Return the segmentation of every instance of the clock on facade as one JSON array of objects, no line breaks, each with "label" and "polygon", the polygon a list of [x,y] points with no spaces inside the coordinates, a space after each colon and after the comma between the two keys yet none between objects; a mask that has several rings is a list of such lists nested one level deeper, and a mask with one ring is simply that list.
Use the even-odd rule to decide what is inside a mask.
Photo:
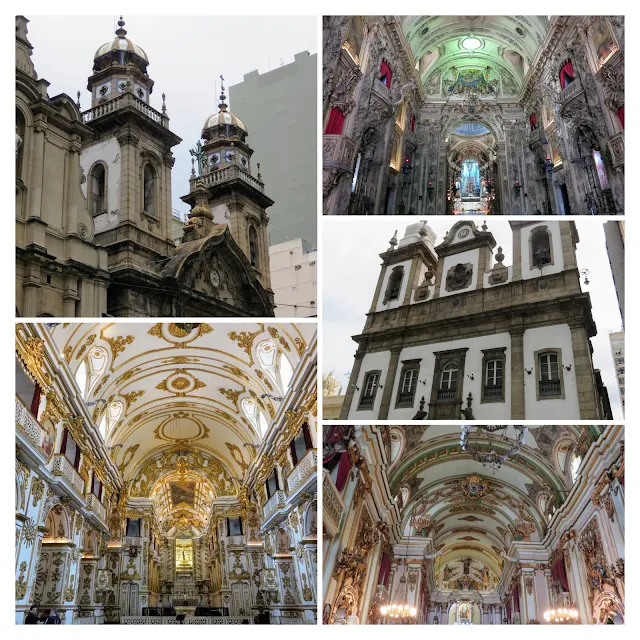
[{"label": "clock on facade", "polygon": [[464,228],[459,231],[458,236],[461,239],[466,237],[469,233],[469,229],[468,228]]},{"label": "clock on facade", "polygon": [[235,152],[233,151],[226,151],[225,154],[225,160],[228,162],[233,162],[233,160],[235,156]]},{"label": "clock on facade", "polygon": [[220,276],[217,270],[216,269],[212,269],[210,273],[210,280],[212,284],[215,288],[218,288],[220,284]]}]

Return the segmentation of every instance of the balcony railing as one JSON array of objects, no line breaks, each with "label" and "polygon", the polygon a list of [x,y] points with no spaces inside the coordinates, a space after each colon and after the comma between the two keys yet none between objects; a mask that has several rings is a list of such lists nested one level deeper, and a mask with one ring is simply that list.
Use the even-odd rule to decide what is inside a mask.
[{"label": "balcony railing", "polygon": [[331,536],[336,535],[339,530],[340,521],[345,508],[342,498],[330,476],[328,470],[323,470],[323,520],[325,532]]},{"label": "balcony railing", "polygon": [[414,390],[409,392],[400,392],[398,395],[398,403],[397,401],[398,406],[411,407],[413,406],[414,394]]},{"label": "balcony railing", "polygon": [[497,399],[502,398],[502,385],[490,385],[492,386],[487,385],[484,389],[484,399]]},{"label": "balcony railing", "polygon": [[445,401],[443,402],[451,401],[455,401],[456,397],[456,389],[442,389],[438,391],[437,397],[438,401]]},{"label": "balcony railing", "polygon": [[54,454],[54,458],[52,466],[52,472],[54,476],[60,476],[65,478],[72,486],[80,496],[84,496],[84,481],[73,466],[62,453]]},{"label": "balcony railing", "polygon": [[23,403],[20,398],[16,397],[16,426],[26,437],[33,445],[41,450],[44,442],[45,432],[26,406]]},{"label": "balcony railing", "polygon": [[265,519],[269,518],[272,514],[280,508],[286,505],[286,496],[285,492],[281,490],[277,490],[271,498],[266,503],[263,508],[264,517]]},{"label": "balcony railing", "polygon": [[360,400],[358,408],[361,409],[372,409],[373,407],[375,396],[373,395],[369,395],[367,396],[362,396]]},{"label": "balcony railing", "polygon": [[231,166],[205,173],[199,179],[207,186],[212,186],[236,179],[242,180],[260,192],[264,194],[264,184],[236,165]]},{"label": "balcony railing", "polygon": [[567,103],[579,94],[582,90],[582,86],[580,81],[577,77],[576,79],[560,91],[560,99],[563,104]]},{"label": "balcony railing", "polygon": [[317,474],[317,453],[315,449],[310,449],[292,471],[288,478],[288,484],[289,492],[292,493],[300,487],[309,476]]},{"label": "balcony railing", "polygon": [[82,113],[82,119],[84,123],[89,123],[127,107],[133,108],[163,127],[168,128],[169,124],[169,117],[157,111],[131,93],[127,92],[111,100],[103,102]]},{"label": "balcony railing", "polygon": [[561,385],[560,380],[550,380],[546,381],[539,381],[539,390],[541,396],[552,396],[561,394]]},{"label": "balcony railing", "polygon": [[86,498],[87,507],[95,513],[99,518],[101,520],[106,523],[107,522],[106,509],[99,500],[94,494],[89,493]]}]

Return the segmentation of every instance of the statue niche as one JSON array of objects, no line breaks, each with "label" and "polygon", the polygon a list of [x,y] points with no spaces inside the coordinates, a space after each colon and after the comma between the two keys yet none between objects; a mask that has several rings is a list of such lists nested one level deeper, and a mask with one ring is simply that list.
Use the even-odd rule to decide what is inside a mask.
[{"label": "statue niche", "polygon": [[446,291],[454,291],[464,289],[469,286],[473,272],[473,267],[471,263],[467,263],[465,264],[458,264],[448,270],[446,278]]}]

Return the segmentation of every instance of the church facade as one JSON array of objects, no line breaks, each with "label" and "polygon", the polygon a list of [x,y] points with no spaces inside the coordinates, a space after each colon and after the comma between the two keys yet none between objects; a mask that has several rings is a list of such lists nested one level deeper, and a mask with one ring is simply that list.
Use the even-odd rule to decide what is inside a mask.
[{"label": "church facade", "polygon": [[596,333],[589,294],[582,291],[575,251],[579,238],[574,221],[511,221],[513,265],[505,265],[501,246],[494,255],[496,241],[486,225],[479,228],[471,219],[455,223],[436,247],[434,231],[422,221],[408,226],[402,239],[392,238],[389,249],[381,254],[382,266],[363,332],[353,337],[358,345],[339,419],[406,420],[612,419],[609,399],[599,371],[593,367],[591,339]]},{"label": "church facade", "polygon": [[449,625],[625,624],[625,443],[623,426],[452,426],[343,426],[325,426],[323,440],[323,623],[334,625],[388,624]]},{"label": "church facade", "polygon": [[253,169],[247,129],[240,119],[228,111],[223,88],[217,113],[207,116],[194,155],[198,162],[182,200],[192,207],[182,235],[176,246],[171,201],[172,150],[182,139],[172,131],[164,97],[161,112],[148,104],[155,83],[148,74],[149,59],[143,49],[129,39],[121,17],[114,39],[97,49],[87,87],[91,94],[91,107],[84,112],[68,95],[48,97],[46,81],[38,78],[31,60],[32,46],[27,37],[27,18],[16,17],[16,152],[17,312],[19,316],[96,317],[103,315],[131,317],[204,316],[274,316],[274,305],[270,282],[266,209],[274,203],[265,193],[259,169]]},{"label": "church facade", "polygon": [[317,454],[317,387],[315,326],[282,324],[128,323],[88,324],[16,324],[16,525],[15,622],[22,625],[29,614],[40,621],[56,616],[64,624],[202,624],[314,624],[316,616],[317,549],[316,492]]},{"label": "church facade", "polygon": [[624,208],[624,18],[620,16],[327,16],[323,17],[323,190],[325,214],[397,214],[436,215],[473,213],[489,215],[623,214]]}]

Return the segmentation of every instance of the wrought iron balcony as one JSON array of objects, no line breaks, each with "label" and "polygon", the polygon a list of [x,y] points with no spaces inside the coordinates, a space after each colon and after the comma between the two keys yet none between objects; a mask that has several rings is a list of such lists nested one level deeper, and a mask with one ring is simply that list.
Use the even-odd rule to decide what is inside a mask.
[{"label": "wrought iron balcony", "polygon": [[581,93],[583,89],[580,81],[577,77],[576,79],[560,91],[560,99],[563,105],[570,101],[580,93]]},{"label": "wrought iron balcony", "polygon": [[322,489],[323,501],[323,519],[324,529],[327,534],[331,536],[338,534],[341,518],[345,508],[343,500],[327,470],[323,470],[323,485]]},{"label": "wrought iron balcony", "polygon": [[291,473],[288,478],[288,485],[289,493],[293,493],[304,484],[305,480],[311,476],[315,476],[317,469],[317,451],[314,449],[310,449],[298,463]]},{"label": "wrought iron balcony", "polygon": [[263,509],[264,518],[267,519],[280,508],[286,506],[286,496],[285,492],[281,490],[277,490],[271,498],[267,502],[264,506]]},{"label": "wrought iron balcony", "polygon": [[409,392],[399,392],[398,397],[397,403],[399,407],[412,407],[414,398],[414,390]]},{"label": "wrought iron balcony", "polygon": [[121,110],[128,109],[136,110],[158,124],[166,128],[169,128],[169,117],[157,111],[131,93],[127,92],[115,98],[101,103],[82,113],[82,119],[84,123],[90,123]]},{"label": "wrought iron balcony", "polygon": [[107,520],[106,508],[102,504],[97,497],[92,492],[86,496],[87,507],[97,515],[100,520],[106,524]]},{"label": "wrought iron balcony", "polygon": [[539,391],[541,396],[552,396],[561,394],[561,384],[559,379],[557,380],[539,381]]},{"label": "wrought iron balcony", "polygon": [[81,497],[84,497],[84,481],[72,464],[62,453],[56,453],[54,457],[51,469],[54,476],[59,476],[64,477]]},{"label": "wrought iron balcony", "polygon": [[372,409],[373,407],[375,396],[373,395],[369,395],[367,396],[362,396],[360,400],[358,408],[361,409]]},{"label": "wrought iron balcony", "polygon": [[484,387],[484,393],[483,395],[485,399],[502,399],[502,385],[488,385]]},{"label": "wrought iron balcony", "polygon": [[16,396],[16,428],[37,448],[42,451],[45,434],[44,430],[19,397]]},{"label": "wrought iron balcony", "polygon": [[456,397],[456,389],[442,389],[438,391],[437,397],[438,401],[448,402],[451,401],[455,401]]}]

